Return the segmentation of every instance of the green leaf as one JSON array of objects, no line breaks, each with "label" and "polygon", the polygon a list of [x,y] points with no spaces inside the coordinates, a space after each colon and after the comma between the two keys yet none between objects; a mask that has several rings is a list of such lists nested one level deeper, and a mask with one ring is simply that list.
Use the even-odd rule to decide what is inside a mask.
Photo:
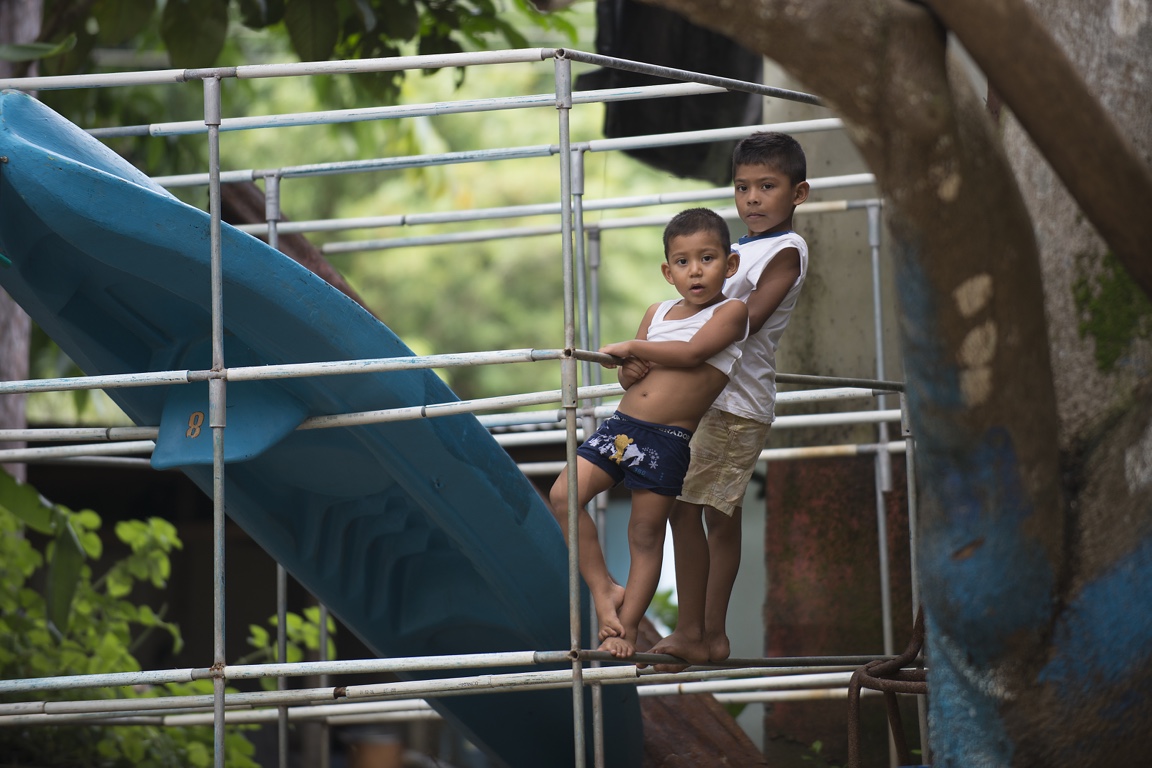
[{"label": "green leaf", "polygon": [[151,21],[156,9],[156,0],[97,0],[92,9],[92,14],[98,25],[97,39],[103,46],[119,46],[139,34]]},{"label": "green leaf", "polygon": [[76,34],[72,34],[59,43],[28,43],[16,44],[12,43],[0,44],[0,60],[11,62],[17,62],[34,61],[56,56],[70,51],[76,46],[77,38]]},{"label": "green leaf", "polygon": [[248,644],[256,648],[265,648],[268,646],[270,637],[268,631],[259,625],[251,624],[249,630]]},{"label": "green leaf", "polygon": [[239,0],[238,4],[241,12],[241,23],[251,29],[262,29],[277,23],[282,20],[284,13],[284,0]]},{"label": "green leaf", "polygon": [[173,67],[183,68],[209,67],[214,65],[223,47],[227,34],[228,20],[227,3],[223,0],[167,0],[162,16],[160,32]]},{"label": "green leaf", "polygon": [[339,22],[336,5],[326,0],[286,0],[284,12],[284,21],[293,48],[302,61],[322,61],[328,59],[335,48],[339,35]]},{"label": "green leaf", "polygon": [[385,36],[394,40],[402,41],[413,39],[420,33],[420,14],[415,2],[411,0],[389,0],[378,4],[376,15],[380,29]]},{"label": "green leaf", "polygon": [[[73,523],[78,529],[82,528],[89,531],[99,530],[102,524],[100,516],[95,512],[89,509],[85,509],[73,514]],[[60,507],[62,510],[67,508]]]},{"label": "green leaf", "polygon": [[106,590],[109,596],[115,598],[120,598],[125,596],[131,592],[134,581],[128,573],[123,568],[114,568],[108,572],[105,581]]},{"label": "green leaf", "polygon": [[18,482],[4,471],[0,470],[0,507],[7,510],[37,532],[49,535],[55,534],[55,508],[32,487]]},{"label": "green leaf", "polygon": [[47,621],[65,634],[68,630],[73,599],[76,593],[81,571],[86,555],[78,537],[71,525],[65,525],[56,540],[48,570],[45,589],[45,601]]}]

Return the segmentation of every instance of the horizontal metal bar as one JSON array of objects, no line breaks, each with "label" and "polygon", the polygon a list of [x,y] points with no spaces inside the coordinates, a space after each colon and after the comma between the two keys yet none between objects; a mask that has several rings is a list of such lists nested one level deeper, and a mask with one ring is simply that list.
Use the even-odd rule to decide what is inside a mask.
[{"label": "horizontal metal bar", "polygon": [[798,374],[776,373],[776,380],[778,384],[791,384],[813,386],[828,386],[865,387],[888,392],[903,392],[905,387],[904,382],[890,381],[881,381],[862,378],[819,376]]},{"label": "horizontal metal bar", "polygon": [[[495,97],[385,106],[222,118],[219,128],[222,132],[262,129],[330,125],[485,112],[532,108],[555,108],[557,99],[554,92],[506,97]],[[723,89],[699,84],[668,85],[619,88],[576,92],[572,94],[574,104],[607,103],[723,92]],[[155,137],[205,134],[208,128],[202,119],[128,126],[90,129],[89,134],[100,139],[130,135],[149,135]]]},{"label": "horizontal metal bar", "polygon": [[[759,455],[758,461],[782,461],[820,458],[849,457],[861,455],[872,455],[884,450],[890,453],[905,453],[907,449],[905,441],[895,441],[885,444],[852,444],[791,448],[763,449]],[[557,476],[567,465],[565,461],[523,462],[517,465],[523,474],[530,476]]]},{"label": "horizontal metal bar", "polygon": [[[324,244],[321,249],[324,254],[336,254],[366,251],[490,241],[518,237],[556,236],[562,232],[561,224],[529,227],[513,227],[467,231],[433,235],[336,242]],[[586,230],[604,230],[666,225],[668,215],[601,220],[584,224]],[[697,202],[731,198],[731,189],[726,187],[663,196],[661,204],[675,202]],[[811,180],[813,189],[826,189],[872,184],[876,181],[872,174],[850,174],[852,175]],[[817,201],[797,207],[797,212],[812,214],[846,210],[852,207],[849,201],[836,201],[825,205]],[[718,213],[729,218],[737,218],[734,209],[724,209]],[[638,198],[633,201],[635,206],[649,205],[653,202]]]},{"label": "horizontal metal bar", "polygon": [[239,66],[235,68],[237,77],[241,79],[254,79],[276,77],[292,77],[314,75],[353,74],[421,69],[438,69],[452,67],[516,63],[534,63],[555,57],[555,50],[551,48],[529,48],[521,49],[401,56],[335,61],[301,62]]},{"label": "horizontal metal bar", "polygon": [[155,439],[158,435],[158,427],[73,427],[64,428],[0,429],[0,442],[11,441],[35,442],[84,440],[91,441],[115,441],[149,439]]},{"label": "horizontal metal bar", "polygon": [[20,462],[37,461],[42,459],[87,456],[104,456],[142,454],[150,454],[155,446],[155,442],[151,440],[139,441],[117,442],[95,444],[91,443],[74,445],[26,448],[0,449],[0,462]]},{"label": "horizontal metal bar", "polygon": [[[340,427],[408,420],[418,418],[428,418],[475,412],[479,410],[491,410],[562,401],[562,389],[531,393],[390,409],[315,417],[305,420],[298,429],[311,429]],[[576,395],[580,399],[591,399],[619,395],[624,390],[617,384],[579,387]]]},{"label": "horizontal metal bar", "polygon": [[206,75],[247,79],[317,75],[352,74],[419,69],[434,69],[493,64],[538,62],[554,57],[554,48],[534,48],[499,51],[487,51],[347,60],[254,65],[200,70],[179,69],[133,72],[0,79],[0,89],[41,90],[149,85],[180,83],[202,78]]},{"label": "horizontal metal bar", "polygon": [[755,677],[652,685],[638,688],[640,695],[656,695],[708,693],[755,690],[789,690],[836,687],[846,685],[854,672]]},{"label": "horizontal metal bar", "polygon": [[564,58],[589,64],[670,79],[702,83],[719,86],[725,89],[758,94],[775,98],[820,106],[824,106],[817,96],[806,93],[756,84],[744,81],[621,59],[562,48],[555,51],[556,58]]},{"label": "horizontal metal bar", "polygon": [[[76,390],[122,388],[189,383],[192,379],[189,371],[162,371],[152,372],[27,380],[7,381],[0,381],[0,395],[7,394]],[[205,371],[201,380],[208,379]]]}]

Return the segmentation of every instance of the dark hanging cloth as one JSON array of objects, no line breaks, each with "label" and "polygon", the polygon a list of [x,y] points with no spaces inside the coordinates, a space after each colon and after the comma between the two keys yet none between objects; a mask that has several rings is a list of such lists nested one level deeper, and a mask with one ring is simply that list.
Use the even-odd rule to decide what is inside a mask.
[{"label": "dark hanging cloth", "polygon": [[[602,55],[759,83],[762,76],[762,57],[719,34],[693,25],[676,13],[633,0],[597,0],[596,50]],[[604,136],[610,138],[760,124],[762,120],[762,96],[740,92],[605,103]],[[646,164],[682,177],[696,178],[722,186],[731,182],[731,152],[735,142],[725,141],[626,151]],[[663,84],[676,81],[604,67],[577,77],[576,90],[585,90]]]}]

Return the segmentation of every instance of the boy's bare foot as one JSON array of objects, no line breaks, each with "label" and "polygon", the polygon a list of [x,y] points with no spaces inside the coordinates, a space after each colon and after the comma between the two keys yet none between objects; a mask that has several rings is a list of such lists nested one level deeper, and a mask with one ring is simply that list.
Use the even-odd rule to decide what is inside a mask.
[{"label": "boy's bare foot", "polygon": [[654,670],[663,673],[674,673],[683,671],[688,666],[694,664],[707,664],[709,660],[709,646],[701,639],[694,639],[674,631],[670,635],[661,639],[648,653],[671,655],[684,660],[688,664],[657,664],[653,665]]},{"label": "boy's bare foot", "polygon": [[624,659],[632,656],[635,652],[635,645],[624,637],[620,636],[606,638],[599,648],[599,650],[608,652],[616,658]]},{"label": "boy's bare foot", "polygon": [[730,644],[729,639],[725,633],[721,632],[710,636],[704,640],[705,642],[708,654],[708,661],[715,663],[723,662],[729,658],[730,654]]},{"label": "boy's bare foot", "polygon": [[613,583],[608,591],[601,595],[592,594],[599,627],[598,640],[603,641],[611,637],[623,637],[626,633],[617,613],[623,603],[625,591],[623,586]]}]

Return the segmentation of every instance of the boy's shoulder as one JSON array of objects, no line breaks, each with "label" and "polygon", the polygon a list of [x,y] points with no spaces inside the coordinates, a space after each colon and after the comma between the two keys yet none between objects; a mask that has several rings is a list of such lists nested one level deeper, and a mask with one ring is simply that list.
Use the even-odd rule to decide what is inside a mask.
[{"label": "boy's shoulder", "polygon": [[742,238],[732,246],[744,259],[766,257],[774,254],[788,247],[795,247],[803,253],[807,253],[807,245],[805,239],[798,233],[794,231],[790,231],[771,235]]}]

